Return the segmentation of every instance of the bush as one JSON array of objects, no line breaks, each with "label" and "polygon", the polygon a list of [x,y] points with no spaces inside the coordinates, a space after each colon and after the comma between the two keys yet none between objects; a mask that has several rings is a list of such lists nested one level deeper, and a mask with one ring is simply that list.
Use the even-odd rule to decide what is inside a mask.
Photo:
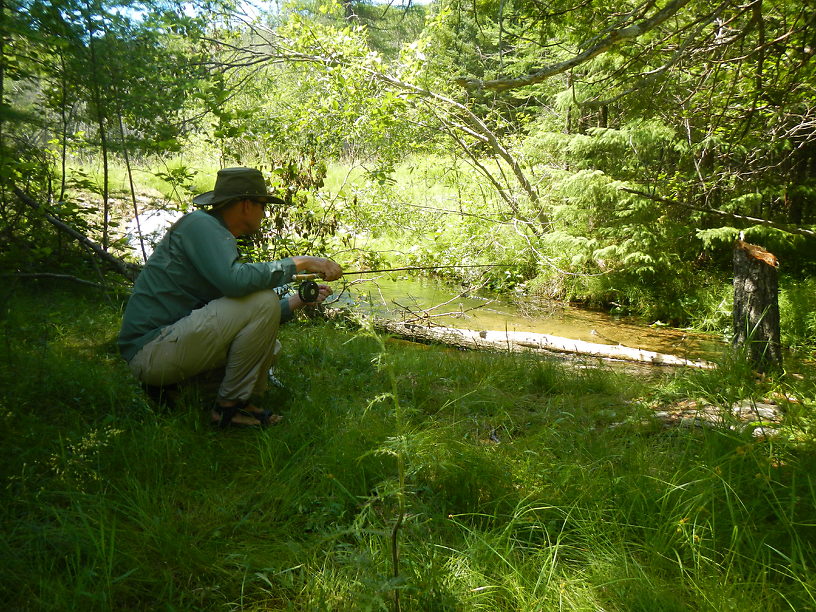
[{"label": "bush", "polygon": [[797,280],[784,284],[780,291],[779,297],[782,339],[784,345],[794,348],[808,346],[812,351],[816,346],[816,279]]}]

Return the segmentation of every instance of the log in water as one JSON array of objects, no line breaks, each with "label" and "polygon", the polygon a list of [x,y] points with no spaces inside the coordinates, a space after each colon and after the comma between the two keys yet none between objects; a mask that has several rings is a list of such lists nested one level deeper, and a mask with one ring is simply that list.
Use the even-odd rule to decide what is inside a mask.
[{"label": "log in water", "polygon": [[599,344],[539,333],[510,331],[472,330],[447,327],[428,327],[414,324],[384,320],[377,320],[374,327],[405,338],[415,340],[439,342],[464,348],[515,351],[529,350],[534,351],[568,353],[608,359],[629,361],[661,366],[680,366],[709,369],[717,366],[704,360],[694,360],[672,355],[617,345]]},{"label": "log in water", "polygon": [[[597,348],[597,355],[610,355],[609,359],[622,359],[625,347],[649,362],[657,362],[659,358],[652,359],[651,353],[674,355],[683,362],[700,360],[716,361],[727,347],[718,337],[659,325],[648,325],[635,318],[617,316],[530,297],[513,299],[489,294],[456,297],[461,290],[429,279],[397,278],[382,277],[376,281],[353,286],[337,304],[373,318],[404,322],[422,327],[443,327],[472,330],[496,330],[493,334],[531,334],[537,344],[541,338],[560,338],[564,342],[550,341],[553,351],[560,346],[583,349],[598,345],[622,348]],[[408,317],[403,309],[395,304],[408,305],[415,311],[430,310],[431,317]],[[435,304],[447,304],[441,308],[433,309]]]}]

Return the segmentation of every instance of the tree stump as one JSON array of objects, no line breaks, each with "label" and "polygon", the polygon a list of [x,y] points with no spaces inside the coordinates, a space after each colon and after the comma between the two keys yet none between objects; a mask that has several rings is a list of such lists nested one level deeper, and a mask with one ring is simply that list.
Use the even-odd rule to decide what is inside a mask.
[{"label": "tree stump", "polygon": [[760,247],[738,240],[735,245],[733,261],[734,269],[734,299],[733,322],[734,332],[733,345],[738,348],[744,348],[747,357],[755,370],[761,373],[782,369],[782,357],[780,337],[780,318],[778,300],[777,258],[771,253]]}]

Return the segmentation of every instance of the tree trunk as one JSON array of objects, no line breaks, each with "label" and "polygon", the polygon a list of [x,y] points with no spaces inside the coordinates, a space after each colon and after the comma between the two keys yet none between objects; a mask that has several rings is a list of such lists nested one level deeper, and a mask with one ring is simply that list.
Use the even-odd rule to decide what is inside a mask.
[{"label": "tree trunk", "polygon": [[[0,167],[6,168],[5,135],[5,95],[6,33],[6,11],[5,0],[0,0]],[[5,180],[0,180],[0,197],[4,201],[0,203],[3,204],[5,199]]]},{"label": "tree trunk", "polygon": [[67,178],[67,153],[68,145],[67,141],[68,137],[68,118],[66,108],[68,103],[67,82],[67,72],[64,53],[60,50],[59,54],[61,70],[60,79],[60,89],[61,93],[60,104],[61,130],[61,153],[60,157],[61,169],[61,174],[59,195],[57,201],[62,202],[65,198]]},{"label": "tree trunk", "polygon": [[[108,147],[104,116],[100,107],[97,108],[97,118],[99,131],[103,168],[103,186],[102,190],[103,208],[102,245],[103,250],[107,251],[109,246],[109,232],[110,212],[109,189],[109,170]],[[101,104],[101,95],[97,95],[97,104]]]},{"label": "tree trunk", "polygon": [[95,34],[97,30],[92,19],[92,10],[90,3],[85,1],[86,13],[85,17],[88,31],[88,48],[90,56],[91,78],[91,93],[94,106],[99,133],[103,167],[103,185],[102,189],[103,209],[102,238],[102,250],[107,251],[109,247],[109,231],[110,213],[109,190],[109,166],[104,99],[100,82],[101,78],[95,42]]},{"label": "tree trunk", "polygon": [[609,105],[605,104],[600,107],[599,114],[598,126],[602,128],[608,128],[608,106]]},{"label": "tree trunk", "polygon": [[734,334],[733,343],[735,347],[743,347],[750,362],[756,371],[763,373],[773,370],[780,370],[782,366],[782,358],[780,336],[780,318],[778,300],[777,260],[774,255],[762,248],[739,240],[735,245],[733,262],[734,266],[734,303],[733,318]]}]

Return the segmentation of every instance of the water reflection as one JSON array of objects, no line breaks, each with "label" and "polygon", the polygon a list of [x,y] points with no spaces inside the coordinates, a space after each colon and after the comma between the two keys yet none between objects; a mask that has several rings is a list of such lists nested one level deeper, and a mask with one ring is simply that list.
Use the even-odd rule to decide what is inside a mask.
[{"label": "water reflection", "polygon": [[[399,319],[416,319],[440,325],[477,330],[525,331],[553,335],[602,344],[620,345],[693,359],[715,359],[722,353],[725,344],[714,336],[670,328],[649,326],[642,321],[629,317],[619,317],[555,302],[518,297],[512,299],[476,294],[460,295],[462,290],[428,279],[414,278],[401,275],[376,275],[366,282],[355,282],[346,288],[339,302],[382,316],[388,316]],[[436,306],[424,317],[422,311]]]},{"label": "water reflection", "polygon": [[156,209],[149,209],[141,213],[138,218],[138,225],[135,218],[128,222],[125,229],[126,238],[134,254],[138,257],[142,255],[140,239],[140,232],[144,243],[145,254],[149,257],[155,247],[172,224],[185,213],[176,210]]},{"label": "water reflection", "polygon": [[[404,274],[377,274],[370,277],[347,277],[348,284],[340,296],[337,305],[347,305],[382,316],[403,319],[415,317],[440,325],[478,330],[524,331],[547,334],[602,344],[621,345],[633,348],[670,354],[689,359],[717,360],[727,347],[720,337],[670,328],[650,326],[644,321],[631,317],[621,317],[550,301],[533,299],[520,296],[511,299],[475,293],[460,295],[462,290],[431,279],[408,276]],[[173,222],[182,215],[181,210],[147,210],[140,215],[140,227],[147,255]],[[142,256],[136,220],[131,220],[126,227],[127,239],[136,256]],[[787,353],[784,361],[797,369],[813,369],[813,359],[806,363]],[[334,282],[335,293],[339,293],[343,285]],[[437,307],[427,315],[421,314],[431,307]]]}]

